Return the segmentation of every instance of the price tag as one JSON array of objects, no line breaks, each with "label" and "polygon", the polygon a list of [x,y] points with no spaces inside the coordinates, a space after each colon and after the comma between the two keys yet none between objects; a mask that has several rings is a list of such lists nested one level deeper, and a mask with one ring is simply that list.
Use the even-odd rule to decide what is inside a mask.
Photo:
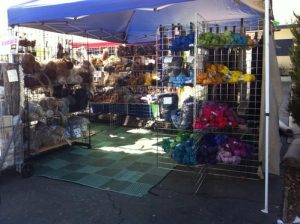
[{"label": "price tag", "polygon": [[169,56],[164,58],[164,63],[171,63],[173,58],[174,57]]},{"label": "price tag", "polygon": [[194,59],[194,56],[188,55],[187,57],[187,61],[188,63],[192,63]]},{"label": "price tag", "polygon": [[164,98],[163,99],[163,103],[164,105],[168,105],[172,104],[172,97],[166,97]]},{"label": "price tag", "polygon": [[81,136],[81,129],[79,128],[75,128],[73,131],[74,134],[76,138],[80,138]]},{"label": "price tag", "polygon": [[18,75],[16,70],[15,69],[13,70],[7,70],[8,80],[10,82],[17,82],[18,80]]}]

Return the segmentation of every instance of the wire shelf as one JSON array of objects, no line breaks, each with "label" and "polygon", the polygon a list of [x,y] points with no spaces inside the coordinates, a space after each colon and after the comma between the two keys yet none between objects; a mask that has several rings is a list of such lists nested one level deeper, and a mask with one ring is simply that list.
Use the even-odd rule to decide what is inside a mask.
[{"label": "wire shelf", "polygon": [[[216,104],[227,105],[242,121],[237,127],[227,128],[216,128],[212,127],[197,129],[192,127],[188,130],[184,130],[174,127],[174,120],[168,121],[169,125],[164,127],[158,128],[158,137],[162,131],[175,134],[183,132],[193,132],[194,152],[196,155],[202,137],[207,134],[222,135],[226,135],[238,139],[247,144],[250,144],[253,149],[252,156],[246,158],[242,158],[238,164],[230,164],[219,161],[217,164],[207,166],[205,174],[220,175],[254,179],[259,179],[259,169],[260,163],[258,159],[261,106],[262,86],[262,64],[263,66],[262,20],[215,21],[205,21],[200,15],[196,15],[195,21],[187,25],[179,24],[163,25],[158,28],[156,41],[157,47],[157,71],[160,75],[161,82],[158,87],[164,91],[161,93],[170,93],[169,88],[174,88],[171,80],[183,74],[186,79],[190,78],[193,80],[191,85],[184,83],[175,83],[175,91],[172,91],[178,94],[180,102],[184,101],[183,97],[191,96],[194,98],[193,109],[193,127],[195,122],[201,115],[203,108],[207,103],[212,102]],[[210,65],[220,65],[225,66],[231,71],[237,71],[242,75],[232,83],[228,83],[223,77],[222,83],[202,85],[196,82],[198,72],[206,72]],[[201,35],[207,33],[213,33],[215,36],[222,35],[225,31],[227,35],[236,35],[249,39],[246,44],[202,46],[198,42]],[[164,155],[158,154],[158,166],[163,167],[168,164],[167,168],[180,171],[180,167],[189,165],[179,164],[170,157],[170,155]],[[179,44],[185,41],[194,34],[194,41],[183,46]],[[251,74],[252,81],[243,81],[243,74]],[[190,92],[186,95],[182,94],[187,88],[191,88]],[[178,104],[179,109],[183,104]]]}]

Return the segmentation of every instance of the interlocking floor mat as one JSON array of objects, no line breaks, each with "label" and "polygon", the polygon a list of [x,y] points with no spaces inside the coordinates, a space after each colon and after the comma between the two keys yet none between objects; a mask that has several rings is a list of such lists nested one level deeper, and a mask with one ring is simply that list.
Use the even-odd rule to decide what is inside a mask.
[{"label": "interlocking floor mat", "polygon": [[157,140],[156,133],[143,129],[133,129],[121,127],[110,128],[108,125],[97,125],[93,124],[93,130],[97,130],[98,134],[92,137],[92,149],[87,149],[75,146],[59,151],[54,152],[40,159],[35,163],[36,175],[71,182],[104,190],[112,191],[134,196],[140,197],[146,194],[151,188],[157,184],[168,174],[168,170],[157,168],[157,150],[161,150],[157,145]]}]

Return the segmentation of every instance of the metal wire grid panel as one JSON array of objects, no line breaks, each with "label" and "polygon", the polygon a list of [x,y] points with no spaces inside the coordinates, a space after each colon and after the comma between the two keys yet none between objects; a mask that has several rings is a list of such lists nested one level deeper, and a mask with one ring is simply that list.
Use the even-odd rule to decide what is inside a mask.
[{"label": "metal wire grid panel", "polygon": [[[162,25],[158,28],[156,41],[157,47],[157,71],[160,76],[160,81],[157,86],[162,94],[179,94],[178,103],[180,107],[184,100],[189,96],[195,96],[195,89],[192,81],[188,84],[180,87],[171,85],[170,84],[170,71],[173,70],[173,74],[171,76],[176,76],[182,71],[182,67],[174,68],[174,63],[171,63],[179,59],[184,58],[185,67],[183,68],[186,74],[189,74],[190,79],[193,80],[196,63],[194,58],[203,56],[195,54],[195,43],[193,42],[185,45],[185,51],[171,51],[172,44],[178,40],[182,36],[188,36],[192,38],[196,31],[196,23],[192,22],[188,25],[180,24]],[[172,152],[163,152],[161,142],[158,142],[157,164],[159,168],[167,169],[192,174],[194,177],[194,188],[197,193],[207,174],[207,165],[203,164],[198,165],[188,164],[183,164],[173,159]],[[159,139],[163,138],[174,139],[182,132],[189,133],[193,136],[194,148],[192,154],[197,152],[195,150],[200,141],[201,137],[193,134],[191,127],[182,129],[183,128],[176,128],[173,126],[171,121],[168,121],[160,116],[161,117],[156,119],[156,126],[158,138]],[[180,95],[181,89],[185,86],[191,91],[186,95]],[[195,108],[196,99],[194,97],[193,107]],[[194,122],[194,117],[192,122]]]},{"label": "metal wire grid panel", "polygon": [[24,158],[23,137],[23,128],[22,124],[18,120],[14,126],[13,123],[13,116],[8,115],[10,116],[1,116],[0,125],[0,172],[3,170],[13,166],[15,166],[17,171],[21,173],[21,167],[24,162]]},{"label": "metal wire grid panel", "polygon": [[99,113],[102,119],[106,116],[100,114],[108,114],[109,116],[111,126],[121,125],[124,121],[124,116],[129,116],[150,119],[152,116],[150,103],[142,102],[141,98],[146,96],[152,89],[157,90],[155,86],[147,86],[153,83],[149,83],[145,87],[145,75],[152,76],[155,71],[155,67],[154,67],[156,52],[154,43],[147,43],[145,44],[136,44],[122,45],[115,49],[115,55],[119,57],[120,63],[113,69],[114,65],[104,63],[102,69],[103,71],[101,75],[102,76],[110,77],[106,83],[102,83],[101,78],[95,83],[96,96],[92,105],[93,113]]},{"label": "metal wire grid panel", "polygon": [[200,55],[202,52],[205,64],[222,64],[226,66],[231,70],[237,70],[243,73],[251,74],[255,76],[255,81],[249,82],[223,83],[218,85],[208,85],[201,88],[201,91],[196,91],[196,96],[205,101],[209,101],[226,103],[236,112],[238,116],[244,119],[245,123],[237,128],[225,129],[217,129],[209,128],[204,132],[215,133],[224,133],[241,140],[246,143],[254,146],[255,150],[253,154],[250,158],[244,159],[237,165],[222,163],[209,167],[208,174],[230,176],[257,179],[259,178],[259,169],[260,164],[258,158],[259,136],[261,105],[262,71],[263,56],[262,33],[261,21],[248,22],[242,21],[232,22],[226,25],[217,25],[216,21],[206,25],[206,30],[215,33],[220,33],[226,31],[251,35],[255,42],[253,46],[249,47],[244,47],[208,48],[199,50]]},{"label": "metal wire grid panel", "polygon": [[[150,89],[155,87],[137,86],[123,86],[119,87],[110,87],[112,88],[101,95],[107,95],[104,100],[103,98],[103,102],[92,102],[91,104],[92,112],[98,116],[99,120],[106,119],[108,115],[111,127],[118,125],[120,125],[124,122],[125,116],[129,116],[142,118],[151,119],[153,115],[150,104],[141,102],[131,103],[131,97],[135,95],[139,96],[139,98],[146,95]],[[121,102],[114,102],[114,89],[122,96],[124,96],[130,92],[129,98],[124,97],[123,99],[119,99]],[[104,88],[100,87],[97,91],[100,95],[103,90],[104,92]],[[128,102],[123,102],[126,101],[128,100]]]},{"label": "metal wire grid panel", "polygon": [[[36,60],[40,63],[42,68],[50,61],[60,58],[66,57],[72,60],[74,67],[85,60],[89,61],[91,53],[87,51],[87,47],[92,40],[88,38],[78,37],[70,35],[20,27],[16,27],[13,31],[15,35],[20,37],[20,41],[26,39],[30,41],[35,41],[35,47],[31,48],[19,46],[18,54],[15,57],[15,63],[21,63],[24,53],[30,53],[34,55]],[[26,86],[23,80],[24,88],[24,107],[27,108],[31,103],[38,104],[40,100],[46,97],[52,96],[57,91],[54,89],[58,89],[56,94],[61,95],[60,88],[70,91],[75,91],[78,89],[85,89],[89,98],[92,87],[91,83],[72,84],[64,83],[59,84],[54,81],[54,85],[49,77],[47,79],[49,82],[44,83],[40,82],[35,86]],[[90,117],[90,110],[89,99],[87,107],[79,112],[70,113],[64,117],[57,114],[50,116],[45,116],[47,117],[42,119],[49,125],[58,123],[60,124],[64,121],[65,117],[69,117],[72,115],[80,114]],[[38,121],[30,121],[28,110],[24,117],[24,139],[26,140],[27,154],[30,154],[30,129],[36,125]],[[71,143],[78,144],[82,144],[89,147],[90,143],[90,129],[88,137],[81,138]],[[55,145],[47,147],[41,147],[41,153],[46,148],[55,148]],[[34,76],[37,74],[25,74],[30,76]],[[62,96],[57,96],[58,98],[62,98]],[[88,66],[93,66],[89,64]]]},{"label": "metal wire grid panel", "polygon": [[[212,166],[207,164],[202,167],[203,172],[198,172],[199,176],[196,183],[202,182],[206,174],[229,176],[254,179],[258,179],[259,171],[258,151],[259,141],[259,127],[262,79],[262,31],[262,23],[260,20],[246,21],[218,21],[208,22],[198,15],[195,24],[191,23],[187,27],[180,24],[174,25],[160,26],[157,32],[157,70],[160,74],[161,82],[159,87],[165,90],[164,92],[172,91],[172,88],[168,88],[166,79],[167,73],[167,67],[165,62],[175,57],[187,57],[183,52],[173,53],[169,50],[173,41],[179,36],[185,36],[192,32],[196,32],[194,45],[190,45],[188,57],[192,55],[193,60],[194,76],[194,112],[193,123],[200,112],[201,104],[206,101],[222,102],[228,104],[239,116],[245,120],[245,124],[236,128],[223,129],[217,128],[209,128],[205,130],[192,130],[195,145],[199,144],[201,138],[205,133],[226,134],[239,139],[255,147],[255,151],[251,157],[246,159],[242,159],[241,163],[236,165],[221,163]],[[251,82],[225,83],[214,85],[196,85],[196,76],[198,71],[204,71],[206,64],[222,64],[226,66],[231,70],[238,70],[244,73],[255,75],[255,81]],[[241,46],[221,47],[223,46],[200,47],[198,41],[199,35],[206,32],[217,33],[221,33],[225,31],[230,31],[233,33],[242,33],[251,36],[256,43],[250,47]],[[181,171],[197,173],[197,166],[189,166],[176,163],[166,154],[158,154],[158,166],[164,168]],[[168,133],[177,133],[174,129],[168,129]],[[160,126],[156,128],[160,129]]]},{"label": "metal wire grid panel", "polygon": [[[17,54],[30,53],[34,54],[36,58],[39,62],[46,61],[57,57],[61,50],[66,53],[69,57],[78,60],[76,61],[88,60],[88,56],[104,49],[99,48],[91,49],[89,52],[87,46],[92,42],[100,42],[89,38],[79,37],[77,36],[59,33],[52,32],[29,28],[16,26],[10,31],[12,35],[17,36],[19,39]],[[8,56],[5,55],[1,56],[2,60],[8,60]],[[109,51],[110,53],[114,51],[114,48]],[[17,62],[17,59],[14,61]]]}]

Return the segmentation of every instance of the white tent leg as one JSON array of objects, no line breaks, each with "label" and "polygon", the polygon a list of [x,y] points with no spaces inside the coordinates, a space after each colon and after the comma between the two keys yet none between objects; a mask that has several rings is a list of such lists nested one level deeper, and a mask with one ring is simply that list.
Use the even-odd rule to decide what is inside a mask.
[{"label": "white tent leg", "polygon": [[265,67],[265,193],[264,204],[264,208],[261,212],[268,213],[268,207],[269,201],[268,195],[269,197],[269,117],[270,109],[269,94],[270,88],[269,59],[269,36],[270,31],[269,14],[270,3],[269,0],[265,0],[265,24],[264,41],[265,47],[264,52],[265,64],[264,69]]}]

